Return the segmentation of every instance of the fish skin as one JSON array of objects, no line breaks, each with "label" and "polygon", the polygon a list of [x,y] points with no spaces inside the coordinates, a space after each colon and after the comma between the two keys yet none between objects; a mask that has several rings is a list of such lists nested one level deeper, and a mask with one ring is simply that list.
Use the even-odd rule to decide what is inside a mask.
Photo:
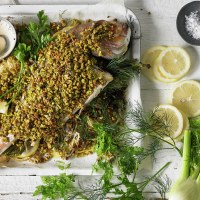
[{"label": "fish skin", "polygon": [[94,56],[101,57],[108,59],[118,58],[119,57],[126,53],[130,41],[131,35],[131,30],[127,23],[115,21],[112,21],[100,20],[98,21],[88,21],[74,24],[69,27],[71,28],[66,27],[60,31],[67,33],[71,33],[75,35],[77,39],[81,39],[82,35],[81,34],[82,32],[88,30],[86,29],[91,29],[107,23],[110,23],[110,30],[114,33],[114,37],[111,39],[107,37],[104,38],[100,41],[98,41],[98,46],[99,46],[102,53],[100,56],[98,52],[93,50],[92,53]]},{"label": "fish skin", "polygon": [[[126,53],[130,41],[131,35],[131,30],[129,26],[125,23],[115,21],[111,21],[108,23],[111,23],[111,31],[114,32],[114,36],[111,39],[107,37],[103,38],[99,43],[102,55],[100,57],[106,58],[107,59],[111,59],[120,57]],[[96,23],[100,25],[108,22],[106,21],[102,20],[97,22]],[[99,56],[98,53],[99,52],[93,51],[92,54],[96,56]]]}]

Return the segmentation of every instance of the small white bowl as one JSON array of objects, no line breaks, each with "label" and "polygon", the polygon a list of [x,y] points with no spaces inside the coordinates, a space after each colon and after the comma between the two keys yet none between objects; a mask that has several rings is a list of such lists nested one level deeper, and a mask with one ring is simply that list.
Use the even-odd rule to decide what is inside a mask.
[{"label": "small white bowl", "polygon": [[0,53],[0,60],[1,60],[9,55],[13,50],[16,44],[17,37],[16,32],[14,27],[9,21],[2,17],[0,17],[0,37],[3,37],[5,39],[6,43],[5,49],[1,52]]}]

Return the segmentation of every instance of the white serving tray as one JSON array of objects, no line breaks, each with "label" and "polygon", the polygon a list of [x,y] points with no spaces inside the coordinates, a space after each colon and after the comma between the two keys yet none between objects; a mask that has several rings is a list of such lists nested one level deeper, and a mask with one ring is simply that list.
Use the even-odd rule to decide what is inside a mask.
[{"label": "white serving tray", "polygon": [[[9,18],[10,21],[14,23],[28,22],[36,19],[36,13],[41,10],[44,10],[51,20],[55,21],[59,19],[62,14],[63,19],[64,18],[76,17],[81,18],[90,18],[94,20],[103,19],[107,18],[107,16],[111,16],[114,18],[126,18],[130,24],[132,28],[132,38],[128,55],[131,57],[140,60],[140,25],[138,20],[134,13],[130,10],[120,5],[106,5],[106,10],[104,5],[100,5],[18,5],[0,6],[0,15],[3,17]],[[53,159],[43,164],[35,164],[28,162],[17,162],[12,160],[7,163],[0,166],[0,175],[56,175],[60,173],[60,171],[56,165],[56,161],[59,159]],[[67,172],[79,175],[92,175],[92,166],[96,160],[96,155],[92,154],[81,158],[75,158],[64,162],[71,162],[71,167]],[[136,101],[141,102],[140,95],[140,82],[139,78],[131,82],[128,92],[128,99],[133,103]],[[88,16],[82,14],[87,10]],[[89,7],[90,12],[88,12]]]}]

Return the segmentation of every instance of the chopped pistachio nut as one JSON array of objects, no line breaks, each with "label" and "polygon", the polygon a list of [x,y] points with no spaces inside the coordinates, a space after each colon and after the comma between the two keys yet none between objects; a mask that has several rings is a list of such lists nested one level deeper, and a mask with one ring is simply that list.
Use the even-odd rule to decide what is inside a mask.
[{"label": "chopped pistachio nut", "polygon": [[[91,55],[91,51],[96,51],[101,56],[101,52],[98,41],[105,37],[112,37],[112,32],[109,31],[109,22],[99,26],[85,29],[81,33],[82,37],[78,39],[73,32],[64,32],[60,31],[48,45],[39,52],[38,61],[30,66],[26,66],[26,70],[25,75],[22,79],[22,88],[21,93],[18,98],[14,100],[6,115],[0,115],[0,136],[6,137],[10,132],[17,139],[24,141],[28,138],[34,141],[40,138],[42,142],[35,154],[30,160],[37,163],[46,161],[52,157],[52,149],[57,150],[62,157],[67,158],[76,153],[82,155],[82,150],[87,149],[88,153],[91,152],[91,142],[88,142],[89,146],[88,149],[86,143],[76,143],[75,147],[81,148],[75,151],[73,144],[70,148],[66,146],[67,142],[66,137],[69,137],[69,133],[64,128],[65,124],[64,120],[66,117],[73,118],[74,111],[83,108],[86,101],[92,94],[99,85],[105,85],[106,81],[102,78],[102,74],[98,74],[94,72],[94,68],[97,64],[97,58]],[[17,73],[21,65],[12,56],[7,59],[13,59],[13,67],[9,69],[5,68],[0,75],[0,95],[16,83],[17,77]],[[57,30],[61,29],[66,25],[65,22],[61,22]],[[12,98],[12,92],[5,96],[5,99]],[[54,28],[57,26],[52,24]]]}]

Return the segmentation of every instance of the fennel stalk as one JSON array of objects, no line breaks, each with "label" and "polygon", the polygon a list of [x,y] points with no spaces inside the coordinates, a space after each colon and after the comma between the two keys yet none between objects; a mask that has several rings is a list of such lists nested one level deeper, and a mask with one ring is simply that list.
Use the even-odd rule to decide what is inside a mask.
[{"label": "fennel stalk", "polygon": [[183,153],[182,162],[182,167],[181,174],[179,178],[174,184],[171,189],[169,195],[169,200],[200,200],[200,177],[199,170],[191,173],[190,166],[191,168],[191,139],[192,135],[191,131],[187,130],[184,133]]}]

